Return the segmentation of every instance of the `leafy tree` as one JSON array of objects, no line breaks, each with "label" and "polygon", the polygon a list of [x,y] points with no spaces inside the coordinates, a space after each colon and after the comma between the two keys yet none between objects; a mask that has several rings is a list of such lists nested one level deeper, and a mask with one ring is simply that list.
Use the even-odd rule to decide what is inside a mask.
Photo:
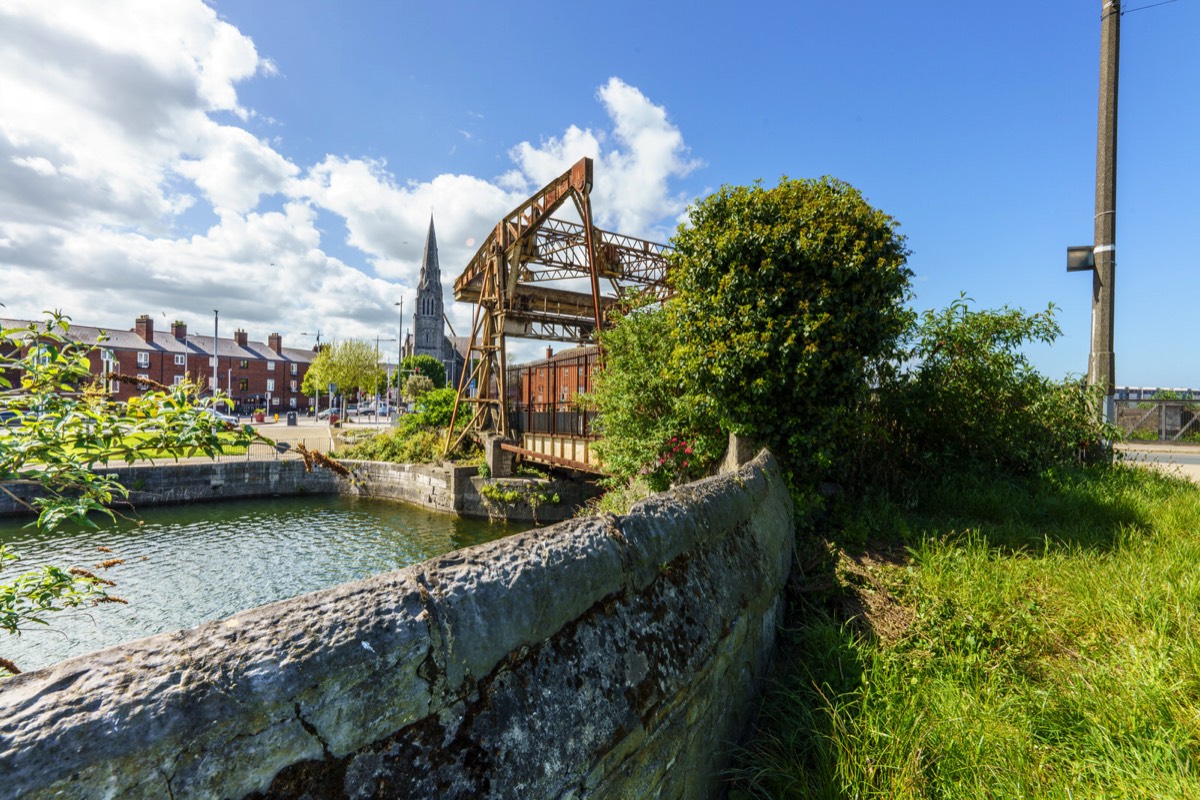
[{"label": "leafy tree", "polygon": [[411,402],[418,400],[424,394],[435,389],[434,382],[428,377],[420,373],[410,375],[403,385],[402,392],[402,396],[406,401]]},{"label": "leafy tree", "polygon": [[400,376],[418,374],[426,376],[433,382],[433,387],[439,389],[446,386],[446,373],[444,364],[431,356],[422,354],[405,357],[401,362],[398,374],[398,385],[403,385]]},{"label": "leafy tree", "polygon": [[362,340],[352,339],[338,342],[329,349],[329,364],[327,381],[337,384],[342,394],[348,396],[353,392],[370,388],[378,384],[380,372],[377,352],[373,343]]},{"label": "leafy tree", "polygon": [[301,389],[303,394],[310,396],[327,393],[333,371],[329,347],[323,347],[314,358],[304,376]]},{"label": "leafy tree", "polygon": [[904,309],[911,273],[905,265],[909,252],[893,218],[869,205],[855,187],[828,177],[817,180],[782,179],[777,187],[726,187],[691,207],[688,223],[677,232],[669,276],[677,296],[667,305],[669,325],[679,339],[672,360],[687,393],[703,399],[714,411],[723,427],[763,442],[775,451],[796,482],[815,478],[826,470],[851,431],[847,412],[866,394],[873,365],[892,353],[912,314]]},{"label": "leafy tree", "polygon": [[[42,492],[29,507],[38,514],[35,525],[49,530],[69,520],[95,528],[94,511],[112,518],[112,500],[128,498],[128,490],[100,467],[114,461],[128,462],[159,457],[165,452],[186,456],[200,454],[214,456],[228,445],[244,445],[261,438],[250,428],[215,423],[209,409],[227,399],[197,399],[197,386],[188,382],[168,387],[117,375],[130,383],[150,383],[150,390],[122,405],[113,402],[91,376],[88,355],[92,349],[69,340],[67,318],[54,313],[44,322],[0,330],[0,406],[5,426],[0,433],[0,490],[19,500],[3,484],[21,480],[38,484]],[[16,634],[28,623],[44,623],[48,613],[106,599],[107,582],[85,571],[48,566],[0,583],[0,629]],[[18,555],[0,546],[0,571]]]}]

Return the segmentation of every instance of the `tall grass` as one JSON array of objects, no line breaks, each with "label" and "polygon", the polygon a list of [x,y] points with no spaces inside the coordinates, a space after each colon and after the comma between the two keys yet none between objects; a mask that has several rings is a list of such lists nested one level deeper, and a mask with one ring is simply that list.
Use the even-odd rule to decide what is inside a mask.
[{"label": "tall grass", "polygon": [[[925,490],[909,510],[877,499],[850,508],[832,537],[842,547],[842,561],[870,563],[870,581],[854,583],[835,571],[834,592],[798,591],[783,653],[756,732],[736,773],[733,797],[916,798],[1200,797],[1200,489],[1182,480],[1130,466],[1103,470],[1050,472],[1029,481],[950,480]],[[866,591],[883,598],[910,622],[899,637],[872,636],[871,619],[845,619],[846,596]],[[887,552],[904,554],[900,559],[872,557]],[[809,587],[822,585],[810,570]]]}]

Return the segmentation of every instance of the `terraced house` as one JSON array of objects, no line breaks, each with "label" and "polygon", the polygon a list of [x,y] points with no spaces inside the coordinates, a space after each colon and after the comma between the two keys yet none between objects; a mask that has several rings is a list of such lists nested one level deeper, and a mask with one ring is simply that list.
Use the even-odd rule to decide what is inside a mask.
[{"label": "terraced house", "polygon": [[[312,350],[284,347],[280,333],[269,333],[266,343],[250,340],[247,332],[239,328],[230,339],[189,333],[185,322],[174,321],[168,330],[156,331],[153,317],[142,315],[136,319],[133,328],[126,330],[71,324],[68,333],[70,340],[98,347],[89,357],[94,376],[107,382],[110,393],[118,400],[127,399],[146,389],[133,384],[120,382],[111,377],[118,374],[148,379],[166,385],[177,384],[189,376],[209,388],[213,379],[215,358],[217,387],[232,398],[239,413],[248,413],[261,407],[270,413],[307,412],[312,402],[301,390],[305,373],[316,354]],[[27,326],[29,321],[2,319],[0,324],[7,328]]]}]

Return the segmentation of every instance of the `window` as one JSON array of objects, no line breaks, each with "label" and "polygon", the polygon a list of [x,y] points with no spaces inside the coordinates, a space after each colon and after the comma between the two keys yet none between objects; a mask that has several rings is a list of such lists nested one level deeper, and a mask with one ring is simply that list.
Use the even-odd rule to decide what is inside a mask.
[{"label": "window", "polygon": [[291,380],[290,383],[290,389],[293,393],[297,391],[297,381],[295,380]]},{"label": "window", "polygon": [[138,390],[144,390],[147,388],[147,384],[143,382],[149,379],[147,374],[143,373],[138,373],[137,377],[139,381],[138,386]]},{"label": "window", "polygon": [[173,385],[177,386],[181,384],[184,379],[184,375],[175,375],[173,378]]},{"label": "window", "polygon": [[271,398],[271,405],[275,406],[279,406],[280,404],[280,398],[276,396]]},{"label": "window", "polygon": [[49,364],[51,357],[52,350],[49,346],[43,345],[37,345],[36,349],[34,349],[36,362],[40,365],[44,366]]},{"label": "window", "polygon": [[100,352],[101,361],[110,364],[110,365],[116,361],[114,352],[109,349],[102,349]]},{"label": "window", "polygon": [[[148,352],[138,352],[137,357],[137,366],[143,368],[149,367],[150,362],[150,356]],[[139,375],[139,377],[147,377],[143,376]]]},{"label": "window", "polygon": [[297,408],[297,399],[294,397],[289,399],[289,406],[293,409]]},{"label": "window", "polygon": [[114,379],[109,382],[109,392],[113,394],[118,394],[120,391],[120,381]]},{"label": "window", "polygon": [[247,378],[238,378],[238,389],[243,392],[248,391],[249,387],[249,382]]},{"label": "window", "polygon": [[268,361],[267,366],[268,371],[274,371],[276,365],[274,361]]},{"label": "window", "polygon": [[174,357],[174,364],[177,366],[186,366],[186,355],[182,354],[176,354]]},{"label": "window", "polygon": [[290,365],[290,375],[298,375],[298,366],[295,362]]},{"label": "window", "polygon": [[275,383],[274,379],[267,379],[266,384],[266,391],[269,393],[273,393],[275,389]]},{"label": "window", "polygon": [[239,362],[239,368],[243,369],[247,369],[248,367],[248,360],[242,358]]}]

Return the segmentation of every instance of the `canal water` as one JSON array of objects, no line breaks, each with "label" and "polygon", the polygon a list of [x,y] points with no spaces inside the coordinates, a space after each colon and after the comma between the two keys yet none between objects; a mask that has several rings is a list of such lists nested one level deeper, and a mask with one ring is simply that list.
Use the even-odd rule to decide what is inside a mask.
[{"label": "canal water", "polygon": [[[531,527],[463,519],[399,503],[353,497],[325,496],[208,503],[145,509],[135,519],[112,522],[99,517],[100,530],[70,526],[47,534],[25,526],[29,519],[0,519],[0,541],[23,556],[0,572],[0,582],[44,564],[82,567],[117,583],[108,592],[128,601],[127,605],[112,603],[48,614],[49,626],[31,625],[17,637],[0,630],[0,655],[27,672],[72,656],[161,632],[186,628],[264,604],[410,565],[467,546],[488,541]],[[112,559],[124,560],[106,569],[97,565]]]}]

